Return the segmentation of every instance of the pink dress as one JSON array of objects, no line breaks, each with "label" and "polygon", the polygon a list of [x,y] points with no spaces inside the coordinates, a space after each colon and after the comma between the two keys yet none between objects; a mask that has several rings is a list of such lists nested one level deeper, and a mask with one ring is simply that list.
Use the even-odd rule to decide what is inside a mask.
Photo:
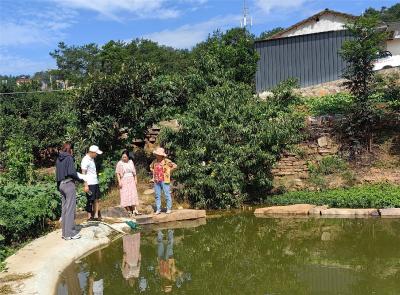
[{"label": "pink dress", "polygon": [[133,161],[130,159],[127,163],[119,161],[116,168],[116,173],[120,174],[121,180],[122,188],[120,188],[120,198],[122,207],[134,206],[138,206],[139,202],[137,190],[134,176],[136,176],[136,170]]},{"label": "pink dress", "polygon": [[135,233],[137,234],[127,235],[123,236],[123,253],[124,251],[122,266],[122,274],[125,279],[133,278],[137,278],[139,277],[141,261],[140,246],[140,233]]}]

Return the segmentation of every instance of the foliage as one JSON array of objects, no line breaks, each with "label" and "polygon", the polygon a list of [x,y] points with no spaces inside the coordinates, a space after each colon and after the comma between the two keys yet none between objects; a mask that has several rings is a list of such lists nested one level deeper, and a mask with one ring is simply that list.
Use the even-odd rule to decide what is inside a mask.
[{"label": "foliage", "polygon": [[373,72],[374,62],[383,54],[384,48],[384,42],[386,38],[386,33],[378,30],[379,19],[373,15],[369,17],[359,17],[353,23],[346,25],[346,26],[353,38],[353,39],[344,42],[342,49],[340,53],[343,58],[348,64],[343,76],[347,80],[344,84],[356,98],[358,102],[365,102],[371,93],[371,86],[374,74]]},{"label": "foliage", "polygon": [[157,69],[152,65],[147,63],[143,64],[132,63],[125,66],[119,73],[111,75],[98,75],[91,78],[85,87],[78,92],[77,103],[79,126],[82,131],[81,136],[84,141],[82,145],[88,146],[92,143],[98,143],[106,153],[119,149],[124,146],[134,138],[143,138],[148,127],[172,113],[167,109],[186,104],[186,92],[182,87],[184,83],[180,78],[174,78],[162,80],[156,79]]},{"label": "foliage", "polygon": [[46,153],[46,151],[59,146],[66,140],[73,140],[78,132],[76,115],[73,98],[69,92],[51,93],[36,93],[5,95],[1,97],[2,102],[0,105],[0,152],[5,152],[7,140],[14,136],[24,137],[21,140],[32,147],[32,152],[34,153],[36,161],[40,161]]},{"label": "foliage", "polygon": [[278,105],[283,108],[287,107],[296,103],[299,101],[299,97],[295,95],[293,90],[298,87],[298,83],[297,79],[289,79],[279,83],[276,87],[271,90],[273,94],[273,96],[269,99],[272,100]]},{"label": "foliage", "polygon": [[380,100],[386,102],[391,102],[400,101],[400,74],[396,73],[392,73],[389,75],[376,75],[375,82],[375,89],[374,89],[377,96],[379,96]]},{"label": "foliage", "polygon": [[26,185],[7,182],[0,186],[0,207],[2,208],[0,212],[0,218],[5,224],[0,227],[1,231],[0,234],[4,236],[6,245],[15,242],[19,242],[29,237],[33,237],[46,228],[46,220],[55,218],[59,210],[59,203],[60,196],[56,189],[55,184],[37,184],[28,186]]},{"label": "foliage", "polygon": [[159,69],[161,73],[167,74],[183,72],[187,67],[190,59],[189,51],[185,50],[180,50],[169,47],[159,45],[155,42],[148,40],[137,39],[130,42],[114,41],[110,41],[101,47],[93,43],[80,46],[67,46],[64,42],[60,42],[57,49],[49,54],[56,60],[58,69],[52,72],[60,79],[68,81],[70,85],[81,85],[86,83],[91,75],[95,75],[101,73],[111,75],[119,72],[126,65],[133,62],[140,63],[148,62],[152,64]]},{"label": "foliage", "polygon": [[355,103],[350,110],[348,115],[341,123],[340,128],[343,134],[343,138],[347,140],[350,144],[350,149],[352,158],[360,148],[367,146],[370,152],[372,148],[372,137],[373,127],[379,119],[379,113],[369,101],[370,97],[373,92],[374,72],[373,73],[374,62],[383,54],[384,48],[384,42],[386,38],[386,33],[378,30],[379,19],[374,16],[363,17],[358,18],[352,23],[346,26],[353,38],[353,39],[344,42],[342,49],[340,53],[343,58],[348,64],[343,76],[347,80],[343,83],[349,90],[355,98]]},{"label": "foliage", "polygon": [[340,175],[344,181],[346,185],[350,185],[354,184],[355,179],[353,173],[349,169],[348,165],[341,157],[334,155],[336,156],[331,156],[323,157],[321,160],[314,164],[309,162],[308,166],[310,174],[309,181],[314,184],[317,188],[322,189],[327,189],[327,181],[325,177],[329,175]]},{"label": "foliage", "polygon": [[251,90],[248,86],[228,82],[220,86],[211,87],[203,94],[198,95],[195,100],[191,101],[187,112],[178,119],[181,126],[179,131],[166,130],[161,136],[161,143],[169,149],[174,156],[179,168],[175,174],[177,181],[184,187],[178,191],[179,196],[188,199],[195,207],[218,208],[239,207],[244,200],[249,200],[248,193],[253,191],[258,192],[270,189],[272,180],[271,169],[283,148],[288,144],[296,142],[299,138],[298,130],[302,125],[303,119],[277,104],[260,100],[252,94]]},{"label": "foliage", "polygon": [[382,7],[380,11],[373,8],[367,8],[364,14],[366,16],[374,16],[385,22],[395,22],[400,21],[400,3],[397,3],[390,7]]},{"label": "foliage", "polygon": [[329,115],[342,114],[346,114],[350,110],[353,105],[354,101],[354,97],[352,95],[345,93],[338,93],[336,94],[328,95],[321,97],[312,97],[305,99],[304,103],[309,109],[312,114],[316,116],[331,114]]},{"label": "foliage", "polygon": [[336,189],[319,192],[302,191],[296,192],[291,192],[270,198],[268,202],[275,205],[284,205],[305,203],[319,205],[327,205],[331,207],[342,208],[381,208],[400,207],[400,187],[395,185],[387,184],[375,184],[371,185],[366,185],[343,189]]},{"label": "foliage", "polygon": [[254,36],[245,29],[238,28],[234,28],[223,33],[219,31],[214,32],[207,40],[197,45],[192,52],[196,70],[199,76],[204,78],[207,84],[211,86],[222,83],[227,80],[241,82],[250,85],[254,85],[254,77],[256,70],[258,58],[257,54],[254,49]]},{"label": "foliage", "polygon": [[259,40],[264,40],[269,38],[276,34],[281,32],[285,30],[285,29],[281,27],[278,27],[262,32],[258,38],[256,39]]},{"label": "foliage", "polygon": [[7,169],[6,176],[8,180],[18,183],[32,183],[34,176],[33,162],[34,158],[32,152],[32,142],[26,139],[21,135],[14,135],[6,141],[6,145],[5,162]]}]

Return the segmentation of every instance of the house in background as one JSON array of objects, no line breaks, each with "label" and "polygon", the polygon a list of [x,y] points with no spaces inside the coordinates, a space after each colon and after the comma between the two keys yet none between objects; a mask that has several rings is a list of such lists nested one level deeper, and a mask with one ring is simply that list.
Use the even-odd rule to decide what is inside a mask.
[{"label": "house in background", "polygon": [[16,83],[19,87],[20,86],[27,83],[31,83],[31,78],[30,80],[29,76],[20,76],[16,79]]},{"label": "house in background", "polygon": [[[339,52],[344,42],[352,38],[344,26],[356,18],[352,15],[326,9],[274,35],[268,39],[256,41],[255,47],[260,57],[256,74],[256,89],[258,93],[271,89],[279,83],[290,78],[297,78],[301,87],[306,87],[340,79],[346,65]],[[389,31],[391,36],[387,42],[387,49],[392,55],[378,61],[375,66],[376,70],[400,65],[400,37],[399,24],[386,24],[384,29]]]}]

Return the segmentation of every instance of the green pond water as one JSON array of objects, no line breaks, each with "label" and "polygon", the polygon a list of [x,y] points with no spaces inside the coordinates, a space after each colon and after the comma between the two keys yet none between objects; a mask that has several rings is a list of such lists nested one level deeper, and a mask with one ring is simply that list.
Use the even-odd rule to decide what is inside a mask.
[{"label": "green pond water", "polygon": [[340,294],[344,295],[389,294],[400,294],[400,219],[370,219],[258,218],[250,214],[242,213],[233,215],[181,224],[186,228],[164,229],[144,228],[139,232],[128,235],[113,242],[109,247],[95,252],[66,269],[63,273],[56,293],[60,295],[69,294],[164,294],[258,294],[262,295],[295,294]]}]

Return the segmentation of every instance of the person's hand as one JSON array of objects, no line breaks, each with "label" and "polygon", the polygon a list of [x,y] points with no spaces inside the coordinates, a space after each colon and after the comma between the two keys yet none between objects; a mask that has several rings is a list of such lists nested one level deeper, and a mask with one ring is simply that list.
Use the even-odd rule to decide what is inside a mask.
[{"label": "person's hand", "polygon": [[119,188],[122,189],[122,183],[119,183]]},{"label": "person's hand", "polygon": [[86,183],[84,186],[84,192],[87,193],[89,192],[89,187]]}]

